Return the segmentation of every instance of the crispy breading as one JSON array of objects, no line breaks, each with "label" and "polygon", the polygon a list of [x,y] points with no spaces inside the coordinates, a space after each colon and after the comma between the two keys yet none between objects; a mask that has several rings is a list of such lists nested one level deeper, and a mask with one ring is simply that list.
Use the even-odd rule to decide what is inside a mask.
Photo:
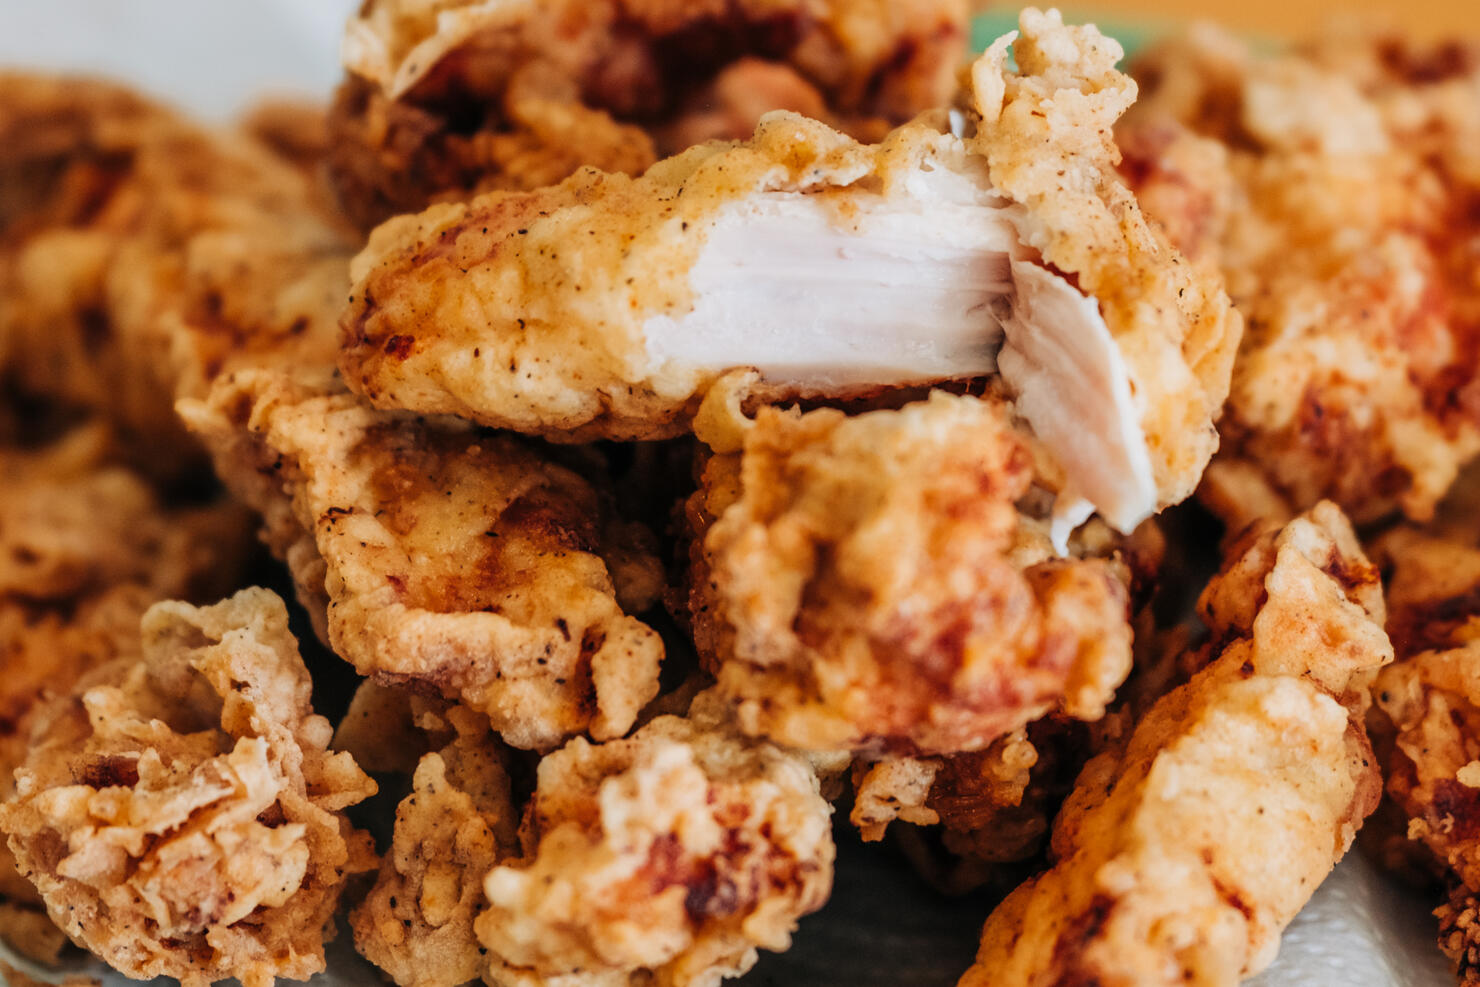
[{"label": "crispy breading", "polygon": [[1107,129],[1134,97],[1134,84],[1112,68],[1120,48],[1094,31],[1025,12],[1016,73],[1000,43],[976,65],[966,94],[969,137],[957,137],[943,112],[900,128],[879,145],[862,145],[819,122],[784,113],[768,115],[748,144],[699,147],[655,166],[639,179],[587,171],[552,189],[483,195],[468,204],[439,206],[380,226],[358,259],[340,363],[349,386],[380,407],[451,414],[556,439],[663,437],[686,431],[704,396],[729,370],[757,367],[756,396],[845,395],[992,373],[1004,334],[1001,369],[1018,407],[1058,462],[1044,483],[1090,502],[1123,532],[1192,491],[1217,442],[1212,420],[1223,399],[1241,325],[1213,275],[1185,263],[1147,222],[1113,168],[1119,156]]},{"label": "crispy breading", "polygon": [[300,594],[330,645],[363,674],[387,683],[420,683],[488,714],[502,737],[516,747],[549,749],[577,732],[604,739],[622,736],[655,692],[663,647],[658,634],[623,610],[650,606],[656,563],[641,530],[614,517],[603,495],[586,480],[517,437],[480,431],[463,423],[373,411],[341,388],[264,371],[245,371],[222,378],[209,403],[184,404],[181,409],[214,453],[232,488],[264,514],[268,542],[291,566]]},{"label": "crispy breading", "polygon": [[[1306,49],[1266,56],[1206,25],[1140,56],[1134,70],[1148,92],[1121,130],[1132,161],[1128,171],[1151,215],[1161,215],[1184,250],[1216,259],[1248,324],[1222,429],[1226,450],[1213,472],[1236,472],[1209,503],[1240,521],[1242,500],[1226,491],[1265,483],[1297,511],[1329,496],[1363,524],[1398,510],[1415,520],[1427,519],[1463,464],[1480,450],[1480,284],[1474,277],[1480,221],[1480,172],[1474,165],[1480,137],[1480,49],[1450,42],[1427,50],[1392,34],[1333,31]],[[1160,152],[1190,146],[1178,127],[1221,142],[1227,165],[1204,153],[1201,168],[1161,167]]]},{"label": "crispy breading", "polygon": [[[1480,967],[1476,967],[1476,897],[1480,892],[1480,700],[1480,546],[1473,534],[1462,540],[1406,526],[1381,537],[1373,550],[1389,567],[1389,628],[1400,661],[1380,672],[1372,691],[1383,717],[1378,724],[1391,735],[1385,768],[1387,792],[1407,828],[1394,837],[1426,850],[1430,867],[1448,876],[1450,895],[1439,911],[1442,926],[1438,944],[1457,965],[1461,984],[1480,984]],[[1402,843],[1383,850],[1404,849]]]},{"label": "crispy breading", "polygon": [[748,138],[762,112],[775,109],[806,110],[862,137],[873,137],[948,98],[957,61],[965,55],[967,4],[962,0],[841,2],[837,0],[750,0],[680,4],[649,0],[510,2],[482,0],[374,0],[348,26],[343,49],[348,73],[332,113],[334,177],[347,212],[367,227],[390,216],[493,189],[532,189],[559,182],[583,165],[638,175],[661,153],[674,153],[706,138]]},{"label": "crispy breading", "polygon": [[[280,311],[269,338],[243,338],[239,318],[225,335],[222,319],[233,316],[219,289],[222,281],[238,281],[235,304],[250,296],[249,283],[280,306],[303,298],[281,282],[320,282],[319,254],[348,251],[348,244],[316,205],[316,193],[304,172],[246,135],[208,130],[113,85],[72,78],[7,74],[0,111],[0,197],[7,205],[0,237],[0,288],[8,302],[0,312],[0,374],[23,391],[95,409],[149,438],[154,461],[173,448],[189,448],[172,410],[176,395],[201,395],[204,383],[237,348],[281,349],[311,341],[333,345],[334,333],[315,333],[301,312]],[[343,295],[343,284],[334,283],[331,295]]]},{"label": "crispy breading", "polygon": [[723,704],[709,694],[698,698],[688,717],[659,716],[630,738],[593,746],[579,737],[540,763],[537,787],[521,829],[524,857],[493,868],[484,884],[490,906],[475,923],[479,938],[489,951],[487,982],[514,986],[552,983],[712,985],[750,969],[758,949],[786,950],[798,919],[822,906],[831,889],[834,854],[828,806],[819,794],[817,777],[805,758],[744,737],[729,724]]},{"label": "crispy breading", "polygon": [[963,987],[1095,983],[1111,987],[1165,984],[1233,985],[1265,968],[1274,958],[1280,934],[1350,844],[1361,821],[1376,807],[1382,782],[1362,722],[1362,702],[1356,689],[1390,658],[1378,572],[1363,556],[1345,517],[1328,501],[1284,527],[1245,540],[1206,593],[1237,607],[1202,606],[1211,631],[1205,668],[1154,705],[1125,740],[1089,762],[1055,825],[1052,844],[1056,866],[1013,893],[988,919],[976,963],[961,981]]},{"label": "crispy breading", "polygon": [[926,402],[850,417],[829,408],[802,414],[763,408],[745,435],[742,453],[712,460],[705,476],[711,517],[692,598],[696,643],[724,693],[738,701],[737,717],[746,731],[803,749],[949,753],[980,749],[1055,708],[1096,719],[1130,668],[1129,574],[1114,561],[1053,558],[1046,546],[1024,549],[1016,503],[1030,491],[1033,461],[997,402],[936,392]]},{"label": "crispy breading", "polygon": [[330,725],[310,709],[310,678],[299,657],[280,599],[254,588],[207,609],[169,602],[152,606],[142,621],[143,657],[111,663],[82,681],[71,698],[57,703],[18,775],[15,795],[0,808],[0,825],[21,868],[42,894],[53,921],[115,969],[137,980],[167,974],[192,987],[235,976],[247,987],[271,987],[277,977],[299,981],[324,969],[323,947],[346,876],[374,867],[370,839],[350,826],[341,811],[375,793],[375,784],[346,755],[329,752]]},{"label": "crispy breading", "polygon": [[472,923],[486,905],[482,881],[497,862],[518,855],[517,822],[503,752],[482,715],[456,706],[446,716],[456,737],[442,750],[424,755],[416,768],[412,792],[397,808],[392,848],[383,859],[375,888],[350,915],[357,949],[402,987],[457,987],[484,974],[486,962]]}]

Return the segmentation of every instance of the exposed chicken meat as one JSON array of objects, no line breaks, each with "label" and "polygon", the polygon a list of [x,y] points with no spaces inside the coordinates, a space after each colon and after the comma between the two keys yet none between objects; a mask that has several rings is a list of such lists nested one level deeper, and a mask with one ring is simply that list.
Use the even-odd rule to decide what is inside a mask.
[{"label": "exposed chicken meat", "polygon": [[964,139],[944,130],[945,116],[900,128],[878,146],[861,145],[818,122],[783,113],[767,117],[748,145],[701,147],[654,167],[641,179],[587,172],[538,193],[491,195],[392,221],[379,229],[358,261],[341,362],[350,385],[380,407],[458,414],[486,424],[566,439],[658,437],[683,432],[704,395],[725,371],[758,367],[760,396],[838,395],[987,374],[1007,328],[1005,377],[1056,462],[1065,509],[1086,499],[1123,531],[1191,491],[1216,443],[1211,420],[1222,399],[1240,324],[1214,282],[1199,278],[1145,222],[1112,168],[1118,154],[1104,131],[1133,98],[1134,86],[1112,68],[1120,49],[1090,29],[1064,27],[1057,17],[1028,12],[1017,48],[1023,75],[1009,71],[1001,44],[973,70],[974,134]]},{"label": "exposed chicken meat", "polygon": [[1272,962],[1282,931],[1351,843],[1360,822],[1376,807],[1381,781],[1362,721],[1366,682],[1393,654],[1384,632],[1381,583],[1338,509],[1326,502],[1284,528],[1250,537],[1210,586],[1201,607],[1213,634],[1204,654],[1208,666],[1155,704],[1127,738],[1088,764],[1054,827],[1055,867],[1017,890],[988,918],[977,962],[960,982],[965,987],[1095,983],[1111,987],[1184,984],[1233,986]]},{"label": "exposed chicken meat", "polygon": [[709,138],[744,139],[765,111],[792,108],[869,139],[948,99],[957,62],[965,55],[967,4],[962,0],[848,0],[749,0],[680,4],[639,0],[512,2],[505,0],[372,0],[348,26],[343,50],[348,74],[331,117],[336,138],[331,163],[348,214],[367,227],[389,216],[492,189],[532,189],[559,182],[583,165],[639,175],[661,153],[673,153]]}]

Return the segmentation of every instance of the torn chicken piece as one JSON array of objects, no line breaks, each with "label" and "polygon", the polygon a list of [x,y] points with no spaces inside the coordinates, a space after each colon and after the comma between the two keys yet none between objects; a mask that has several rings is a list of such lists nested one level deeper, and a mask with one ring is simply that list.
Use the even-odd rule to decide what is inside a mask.
[{"label": "torn chicken piece", "polygon": [[650,607],[662,579],[645,530],[614,518],[603,494],[579,475],[519,438],[482,431],[459,422],[377,412],[332,384],[262,370],[223,376],[209,402],[184,402],[180,410],[213,454],[229,486],[264,515],[267,542],[291,567],[300,596],[332,648],[361,672],[385,684],[420,684],[486,713],[504,740],[521,749],[549,749],[580,732],[605,740],[624,735],[656,691],[663,646],[658,634],[630,614]]},{"label": "torn chicken piece", "polygon": [[1211,630],[1204,669],[1155,704],[1125,740],[1089,762],[1054,827],[1055,867],[1017,890],[988,918],[977,962],[961,980],[962,987],[1097,983],[1109,987],[1165,985],[1235,985],[1272,962],[1282,931],[1346,850],[1362,821],[1377,805],[1382,782],[1362,722],[1365,684],[1393,655],[1384,631],[1381,584],[1338,508],[1325,502],[1280,530],[1269,529],[1247,540],[1208,589],[1201,608]]},{"label": "torn chicken piece", "polygon": [[1480,545],[1473,536],[1462,542],[1405,526],[1386,535],[1376,543],[1375,552],[1391,566],[1389,627],[1400,661],[1380,673],[1372,691],[1392,739],[1386,770],[1387,792],[1406,825],[1407,845],[1425,848],[1430,868],[1447,876],[1451,895],[1438,911],[1441,922],[1440,947],[1456,964],[1461,985],[1480,984],[1480,957],[1475,914],[1480,902],[1480,701]]},{"label": "torn chicken piece", "polygon": [[648,0],[515,0],[372,0],[348,24],[343,49],[347,75],[333,110],[333,176],[348,214],[367,228],[392,215],[494,189],[526,190],[557,183],[584,165],[639,175],[656,158],[710,138],[748,138],[761,114],[774,109],[802,110],[867,139],[949,99],[955,69],[966,52],[966,0],[848,1],[838,0],[747,0],[676,5]]},{"label": "torn chicken piece", "polygon": [[176,396],[202,396],[210,378],[244,350],[290,350],[334,345],[336,330],[316,324],[307,308],[335,311],[322,297],[342,302],[348,241],[324,214],[307,173],[245,134],[207,130],[123,89],[96,81],[12,74],[0,79],[0,180],[0,295],[0,377],[16,389],[103,413],[147,445],[144,465],[159,469],[161,460],[182,458],[192,449],[172,410]]},{"label": "torn chicken piece", "polygon": [[803,414],[764,408],[746,432],[742,452],[710,460],[697,509],[714,519],[703,538],[691,602],[696,645],[747,732],[801,749],[943,753],[978,750],[1055,708],[1086,719],[1097,719],[1130,668],[1129,571],[1114,560],[1054,558],[1045,538],[1029,539],[1016,505],[1031,489],[1032,459],[998,402],[937,392],[926,401],[852,417],[828,408]]},{"label": "torn chicken piece", "polygon": [[455,706],[446,714],[446,728],[455,734],[448,746],[423,756],[415,771],[412,792],[397,808],[392,848],[383,860],[375,888],[350,915],[357,949],[402,987],[457,987],[484,975],[487,955],[474,933],[474,919],[486,906],[482,881],[499,861],[518,856],[517,823],[503,751],[489,730],[486,716]]},{"label": "torn chicken piece", "polygon": [[520,832],[525,855],[491,870],[484,887],[490,906],[475,922],[479,938],[489,951],[487,981],[511,986],[575,982],[604,985],[671,984],[715,985],[750,969],[759,949],[786,950],[798,919],[822,906],[831,889],[834,856],[829,805],[820,797],[816,775],[805,758],[742,736],[728,721],[723,702],[708,693],[699,697],[688,717],[660,716],[628,739],[595,745],[578,738],[540,763],[536,789]]},{"label": "torn chicken piece", "polygon": [[142,619],[143,658],[117,661],[93,673],[52,710],[17,777],[15,794],[0,808],[0,823],[23,873],[39,890],[55,923],[100,958],[131,979],[173,976],[189,987],[237,976],[246,987],[271,987],[276,978],[302,980],[324,969],[323,947],[345,879],[375,866],[370,837],[351,828],[341,811],[375,793],[375,785],[346,755],[329,752],[330,724],[310,711],[310,678],[300,659],[280,599],[254,588],[209,609],[174,603],[157,604]]},{"label": "torn chicken piece", "polygon": [[1004,38],[972,70],[968,138],[947,131],[945,112],[903,127],[876,146],[862,145],[816,121],[785,113],[767,116],[747,145],[707,145],[655,166],[641,179],[585,171],[558,187],[522,194],[497,193],[386,223],[357,260],[340,364],[351,387],[380,407],[444,413],[561,440],[662,437],[685,431],[704,394],[726,370],[757,368],[760,397],[841,396],[990,374],[998,367],[1019,408],[1056,460],[1065,517],[1088,504],[1122,532],[1191,492],[1217,442],[1212,420],[1223,399],[1240,325],[1215,279],[1200,276],[1147,224],[1114,169],[1118,154],[1107,130],[1134,97],[1134,84],[1113,69],[1120,48],[1090,28],[1066,28],[1056,15],[1028,11],[1015,49],[1022,75],[1008,70]]},{"label": "torn chicken piece", "polygon": [[[1474,151],[1480,139],[1480,48],[1451,42],[1425,49],[1389,33],[1330,32],[1308,47],[1275,55],[1258,55],[1242,42],[1206,25],[1141,55],[1134,70],[1146,95],[1120,129],[1132,180],[1149,214],[1163,218],[1181,248],[1221,264],[1231,297],[1250,325],[1234,370],[1228,410],[1220,426],[1226,448],[1210,473],[1210,506],[1238,522],[1245,499],[1229,492],[1267,486],[1259,500],[1285,500],[1296,512],[1327,496],[1364,524],[1399,511],[1414,520],[1427,520],[1464,463],[1480,452],[1480,285],[1473,273],[1480,258],[1480,175]],[[1192,144],[1178,129],[1218,141],[1225,163],[1205,153],[1200,167],[1162,166],[1158,158]]]}]

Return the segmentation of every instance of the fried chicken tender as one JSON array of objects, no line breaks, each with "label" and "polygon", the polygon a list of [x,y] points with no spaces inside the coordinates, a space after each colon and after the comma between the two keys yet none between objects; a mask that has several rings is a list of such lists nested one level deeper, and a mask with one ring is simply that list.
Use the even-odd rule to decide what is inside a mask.
[{"label": "fried chicken tender", "polygon": [[[1226,451],[1209,475],[1211,506],[1240,522],[1239,507],[1260,481],[1296,512],[1327,496],[1363,524],[1397,511],[1416,521],[1428,518],[1463,464],[1480,451],[1480,283],[1475,279],[1480,206],[1480,48],[1450,43],[1425,50],[1391,34],[1335,32],[1303,50],[1259,57],[1241,42],[1205,26],[1142,56],[1134,70],[1148,93],[1122,128],[1133,183],[1150,213],[1163,219],[1183,249],[1221,263],[1231,296],[1248,323],[1222,431]],[[1162,161],[1192,146],[1178,129],[1218,141],[1224,166],[1205,150],[1198,169]]]},{"label": "fried chicken tender", "polygon": [[[148,439],[152,461],[171,448],[190,448],[172,409],[177,395],[201,396],[204,383],[239,349],[286,349],[285,341],[319,338],[301,312],[281,312],[280,334],[252,340],[226,332],[231,307],[259,294],[284,305],[311,292],[281,286],[323,278],[319,254],[350,251],[343,234],[326,218],[305,172],[249,135],[207,130],[117,86],[85,80],[12,74],[0,79],[6,98],[0,102],[0,270],[0,375],[21,390],[100,412]],[[235,300],[222,298],[221,282],[236,282]],[[342,299],[345,285],[335,282],[331,294]],[[345,277],[342,256],[334,276]]]},{"label": "fried chicken tender", "polygon": [[506,742],[525,749],[549,749],[580,732],[603,740],[623,735],[656,692],[663,645],[657,633],[627,613],[650,607],[662,582],[661,570],[638,527],[618,520],[593,485],[516,437],[488,433],[459,422],[377,412],[335,386],[266,371],[244,371],[223,377],[209,402],[185,403],[181,410],[215,455],[233,489],[264,515],[268,543],[292,568],[300,595],[335,652],[381,683],[420,683],[487,714]]},{"label": "fried chicken tender", "polygon": [[416,211],[439,199],[455,200],[493,189],[527,190],[557,183],[584,165],[638,175],[657,158],[711,138],[748,138],[762,112],[780,108],[808,113],[870,139],[949,98],[955,67],[966,51],[967,5],[963,0],[847,3],[840,0],[751,0],[681,4],[643,0],[515,2],[480,0],[372,0],[348,26],[343,47],[348,74],[332,111],[334,177],[347,213],[368,228],[394,214]]},{"label": "fried chicken tender", "polygon": [[729,725],[723,703],[710,694],[699,696],[688,717],[660,716],[629,738],[595,746],[579,737],[540,763],[537,787],[521,829],[524,857],[493,868],[484,885],[490,907],[476,920],[477,935],[489,951],[487,982],[501,985],[572,984],[715,985],[752,967],[759,949],[786,950],[798,919],[822,906],[830,892],[834,854],[828,806],[819,793],[817,777],[805,758],[745,737]]},{"label": "fried chicken tender", "polygon": [[1055,708],[1096,719],[1130,668],[1129,577],[1123,566],[1108,560],[1055,558],[1046,545],[1023,545],[1016,503],[1028,493],[1033,478],[1030,450],[1013,432],[1003,406],[988,400],[936,392],[926,401],[852,417],[828,408],[801,414],[763,408],[745,435],[742,453],[710,461],[702,510],[718,519],[707,529],[692,600],[696,644],[746,731],[800,749],[945,753],[978,750]]},{"label": "fried chicken tender", "polygon": [[1266,530],[1245,539],[1201,599],[1200,609],[1211,630],[1206,667],[1155,704],[1127,738],[1088,764],[1055,825],[1052,846],[1057,865],[1010,896],[987,921],[977,962],[961,980],[962,987],[1095,983],[1105,985],[1234,985],[1272,962],[1281,932],[1351,843],[1357,828],[1377,803],[1382,782],[1362,722],[1365,686],[1377,669],[1391,659],[1378,572],[1364,557],[1343,514],[1327,501],[1280,530]]},{"label": "fried chicken tender", "polygon": [[1407,823],[1406,838],[1424,847],[1451,884],[1449,899],[1437,911],[1441,922],[1440,947],[1456,963],[1460,984],[1480,984],[1480,934],[1474,918],[1480,895],[1480,773],[1480,675],[1480,547],[1473,536],[1462,541],[1407,526],[1387,534],[1374,549],[1391,566],[1389,627],[1400,661],[1380,673],[1372,692],[1393,736],[1386,771],[1387,793]]},{"label": "fried chicken tender", "polygon": [[820,122],[785,113],[767,115],[748,144],[699,147],[655,166],[639,179],[587,170],[556,187],[527,193],[495,193],[385,223],[357,260],[340,364],[350,387],[379,407],[452,414],[561,441],[665,437],[686,431],[706,392],[729,370],[757,368],[759,397],[840,396],[991,374],[998,364],[1022,414],[1054,455],[1065,505],[1087,501],[1121,532],[1192,491],[1217,442],[1212,420],[1223,399],[1241,325],[1215,279],[1199,275],[1147,224],[1113,168],[1119,154],[1107,129],[1134,98],[1135,86],[1113,68],[1121,49],[1090,28],[1066,28],[1057,15],[1028,11],[1016,49],[1021,75],[1008,68],[1005,39],[976,64],[967,94],[970,137],[956,137],[944,112],[903,127],[876,146],[860,144]]},{"label": "fried chicken tender", "polygon": [[236,976],[248,987],[270,987],[277,978],[301,980],[324,969],[323,947],[346,876],[374,867],[369,836],[353,829],[341,811],[375,793],[375,785],[346,755],[329,752],[330,724],[310,711],[310,679],[297,653],[280,599],[254,588],[207,609],[167,601],[150,608],[142,623],[143,657],[112,663],[81,682],[74,696],[55,707],[17,776],[15,794],[0,809],[0,825],[23,872],[39,889],[55,923],[118,971],[138,980],[168,974],[193,987]]},{"label": "fried chicken tender", "polygon": [[484,909],[483,879],[498,862],[518,856],[517,815],[510,793],[510,782],[498,743],[489,731],[487,718],[462,707],[452,707],[445,718],[455,737],[444,749],[425,755],[416,767],[412,792],[397,808],[392,850],[384,857],[376,886],[351,915],[357,949],[403,987],[455,987],[482,976],[487,963],[473,928],[475,916]]}]

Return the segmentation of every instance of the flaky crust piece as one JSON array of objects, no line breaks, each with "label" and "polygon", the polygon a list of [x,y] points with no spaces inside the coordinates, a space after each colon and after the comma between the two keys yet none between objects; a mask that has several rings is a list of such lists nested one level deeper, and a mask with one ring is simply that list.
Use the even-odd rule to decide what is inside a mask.
[{"label": "flaky crust piece", "polygon": [[310,679],[297,654],[281,601],[265,590],[248,590],[214,607],[198,609],[179,603],[159,603],[144,616],[144,658],[107,665],[60,705],[17,777],[17,792],[0,810],[0,824],[23,872],[40,890],[54,922],[116,969],[134,978],[172,975],[189,987],[237,976],[248,987],[270,987],[277,978],[300,980],[324,969],[323,947],[346,875],[374,866],[369,837],[352,829],[341,811],[375,793],[375,785],[348,756],[329,752],[330,724],[310,711]]},{"label": "flaky crust piece", "polygon": [[962,987],[1095,983],[1109,987],[1186,984],[1232,986],[1271,963],[1284,928],[1349,846],[1361,821],[1376,807],[1382,782],[1361,719],[1366,681],[1393,653],[1384,631],[1380,582],[1340,512],[1327,502],[1280,531],[1267,531],[1244,540],[1205,594],[1200,608],[1211,630],[1211,664],[1153,706],[1126,741],[1089,762],[1054,828],[1055,867],[1017,890],[988,918],[976,964],[961,981]]}]

